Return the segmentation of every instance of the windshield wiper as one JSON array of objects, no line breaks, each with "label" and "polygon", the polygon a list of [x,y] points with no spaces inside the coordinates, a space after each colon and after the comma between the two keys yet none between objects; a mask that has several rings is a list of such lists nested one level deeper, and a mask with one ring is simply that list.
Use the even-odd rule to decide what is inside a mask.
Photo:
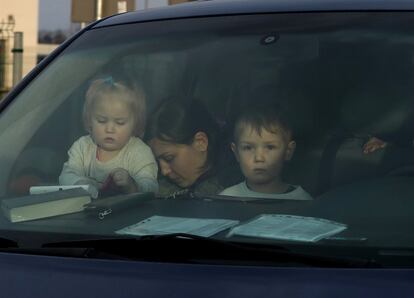
[{"label": "windshield wiper", "polygon": [[43,244],[42,248],[85,248],[83,257],[96,258],[113,258],[168,262],[178,262],[204,264],[260,265],[271,266],[277,265],[282,266],[293,266],[336,267],[354,268],[381,267],[375,261],[366,259],[329,256],[315,254],[301,253],[290,250],[286,247],[243,242],[233,242],[181,233],[142,236],[135,238],[117,238],[91,239],[50,243]]},{"label": "windshield wiper", "polygon": [[18,247],[18,243],[15,241],[11,239],[0,237],[0,248],[16,248]]}]

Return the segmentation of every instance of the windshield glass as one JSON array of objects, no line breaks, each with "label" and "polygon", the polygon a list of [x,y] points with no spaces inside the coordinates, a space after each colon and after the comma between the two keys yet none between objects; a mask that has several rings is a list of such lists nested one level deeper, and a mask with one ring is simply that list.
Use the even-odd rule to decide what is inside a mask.
[{"label": "windshield glass", "polygon": [[198,18],[118,25],[86,31],[45,68],[3,111],[0,118],[0,190],[2,212],[0,223],[3,233],[16,237],[21,231],[42,232],[49,242],[70,239],[71,235],[133,237],[151,234],[185,233],[231,241],[254,243],[299,243],[309,247],[377,247],[386,252],[414,249],[414,238],[411,228],[414,223],[414,107],[412,99],[414,66],[414,15],[410,13],[296,13]]}]

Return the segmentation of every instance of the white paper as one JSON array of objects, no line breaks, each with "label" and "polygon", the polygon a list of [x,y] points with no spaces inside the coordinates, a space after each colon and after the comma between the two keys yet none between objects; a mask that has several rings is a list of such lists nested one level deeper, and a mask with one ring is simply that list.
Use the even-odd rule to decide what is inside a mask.
[{"label": "white paper", "polygon": [[236,235],[252,237],[266,238],[283,240],[296,241],[315,242],[323,238],[339,233],[347,228],[345,224],[335,222],[319,218],[289,215],[269,214],[264,214],[247,223],[235,227],[229,232],[228,236]]},{"label": "white paper", "polygon": [[237,225],[240,221],[223,219],[210,219],[192,218],[159,216],[155,215],[138,223],[121,229],[115,232],[118,234],[124,234],[141,236],[146,235],[159,235],[175,233],[185,233],[198,236],[208,237],[226,229]]}]

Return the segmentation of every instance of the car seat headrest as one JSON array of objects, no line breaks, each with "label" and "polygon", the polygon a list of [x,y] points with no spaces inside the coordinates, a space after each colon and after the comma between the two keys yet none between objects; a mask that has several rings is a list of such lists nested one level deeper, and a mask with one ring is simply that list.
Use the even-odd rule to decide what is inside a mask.
[{"label": "car seat headrest", "polygon": [[385,135],[397,132],[407,118],[410,117],[412,107],[410,99],[407,95],[400,92],[394,92],[395,88],[381,88],[377,85],[369,89],[359,90],[354,90],[348,94],[342,103],[340,110],[340,125],[347,131],[358,134]]}]

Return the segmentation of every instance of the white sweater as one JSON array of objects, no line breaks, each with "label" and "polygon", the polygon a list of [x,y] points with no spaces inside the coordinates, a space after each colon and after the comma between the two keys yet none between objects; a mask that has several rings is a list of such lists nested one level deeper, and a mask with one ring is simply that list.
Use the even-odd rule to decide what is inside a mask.
[{"label": "white sweater", "polygon": [[274,199],[297,200],[312,200],[312,197],[300,186],[292,185],[295,189],[286,193],[275,193],[273,194],[256,192],[249,189],[245,181],[243,182],[225,189],[219,194],[222,195],[232,196],[239,197],[250,197],[259,198]]},{"label": "white sweater", "polygon": [[114,158],[106,162],[97,161],[96,154],[97,146],[89,135],[80,138],[72,145],[68,152],[69,157],[68,161],[64,163],[62,171],[59,178],[60,185],[73,185],[82,180],[87,180],[94,186],[99,189],[107,178],[110,172],[116,168],[122,168],[128,171],[129,175],[134,179],[140,192],[158,192],[157,174],[158,170],[157,164],[150,148],[140,139],[132,136],[129,141]]}]

